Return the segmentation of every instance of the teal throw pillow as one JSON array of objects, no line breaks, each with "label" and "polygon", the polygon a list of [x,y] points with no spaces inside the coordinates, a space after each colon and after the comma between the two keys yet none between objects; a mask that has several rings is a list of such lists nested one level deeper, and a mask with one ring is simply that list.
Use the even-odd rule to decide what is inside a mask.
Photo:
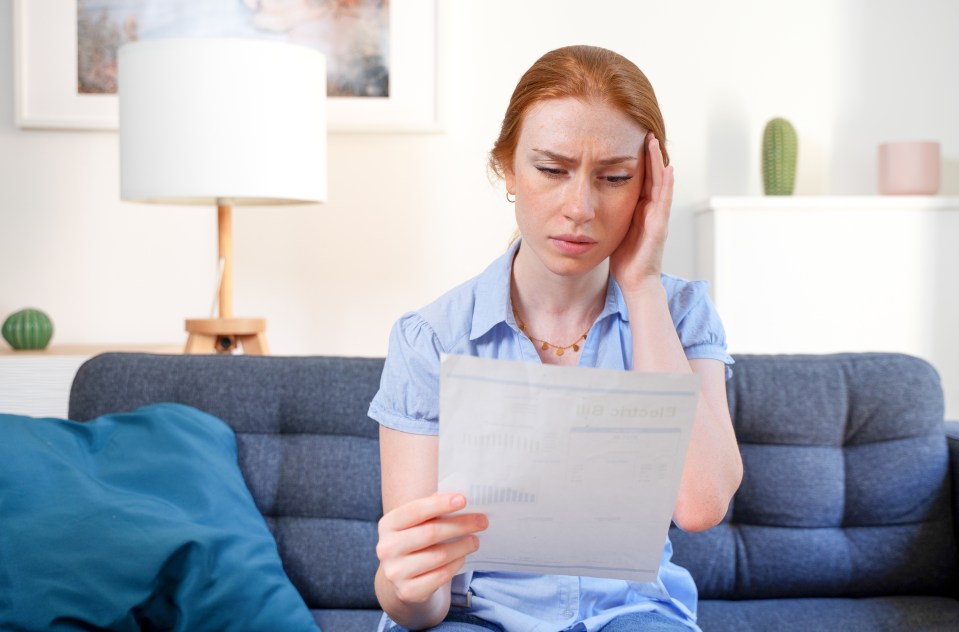
[{"label": "teal throw pillow", "polygon": [[105,416],[85,423],[58,419],[0,415],[0,630],[87,630],[266,631],[317,631],[312,615],[284,572],[274,540],[253,500],[238,467],[234,433],[222,420],[180,404],[157,404],[130,413]]}]

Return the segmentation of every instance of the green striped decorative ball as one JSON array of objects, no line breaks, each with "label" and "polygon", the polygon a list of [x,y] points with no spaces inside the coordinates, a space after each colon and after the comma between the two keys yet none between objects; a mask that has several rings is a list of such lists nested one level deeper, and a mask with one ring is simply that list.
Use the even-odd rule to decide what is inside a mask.
[{"label": "green striped decorative ball", "polygon": [[0,331],[3,337],[15,350],[36,350],[45,348],[49,343],[53,335],[53,325],[49,316],[40,310],[27,308],[11,314],[4,322]]}]

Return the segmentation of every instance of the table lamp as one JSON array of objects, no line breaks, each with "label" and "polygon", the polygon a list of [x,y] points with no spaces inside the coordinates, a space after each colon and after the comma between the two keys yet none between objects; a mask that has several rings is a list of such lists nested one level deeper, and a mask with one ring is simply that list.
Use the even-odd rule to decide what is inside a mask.
[{"label": "table lamp", "polygon": [[147,40],[121,46],[118,57],[118,78],[121,199],[149,203],[217,206],[218,216],[219,269],[217,318],[186,319],[187,353],[231,352],[242,346],[245,353],[268,354],[264,318],[234,318],[232,302],[232,207],[236,205],[274,205],[321,202],[326,200],[326,76],[324,55],[308,47],[257,39],[188,38]]}]

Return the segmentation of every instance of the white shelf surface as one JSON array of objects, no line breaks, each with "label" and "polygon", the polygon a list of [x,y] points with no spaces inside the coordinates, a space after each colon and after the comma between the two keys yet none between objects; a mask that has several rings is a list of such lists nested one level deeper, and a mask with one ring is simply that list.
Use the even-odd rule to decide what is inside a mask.
[{"label": "white shelf surface", "polygon": [[41,351],[15,351],[5,347],[0,350],[0,413],[38,417],[49,417],[64,418],[68,415],[69,395],[75,374],[84,362],[97,354],[107,352],[181,353],[183,348],[178,345],[57,345]]},{"label": "white shelf surface", "polygon": [[696,216],[698,249],[697,276],[711,282],[711,293],[726,328],[729,350],[734,353],[822,353],[872,351],[903,352],[926,359],[940,372],[946,398],[946,417],[959,420],[959,307],[959,197],[892,196],[852,197],[768,197],[713,197]]},{"label": "white shelf surface", "polygon": [[81,355],[28,355],[22,356],[0,355],[0,413],[23,415],[38,417],[66,418],[70,389],[73,378],[79,368],[89,357]]},{"label": "white shelf surface", "polygon": [[752,211],[773,212],[782,210],[833,211],[866,211],[889,210],[915,211],[932,210],[959,210],[959,197],[951,196],[903,196],[890,195],[886,196],[749,196],[745,197],[731,196],[714,196],[697,209],[697,213],[724,211]]}]

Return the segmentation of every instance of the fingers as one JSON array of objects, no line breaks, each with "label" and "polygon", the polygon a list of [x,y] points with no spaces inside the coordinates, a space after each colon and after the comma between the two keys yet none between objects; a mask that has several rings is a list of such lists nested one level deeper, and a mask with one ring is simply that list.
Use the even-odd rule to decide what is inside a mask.
[{"label": "fingers", "polygon": [[384,516],[381,525],[385,523],[386,527],[392,530],[402,530],[425,522],[434,518],[458,511],[466,506],[466,499],[462,494],[454,493],[435,493],[430,496],[416,500],[398,507]]},{"label": "fingers", "polygon": [[466,556],[478,549],[480,540],[474,534],[489,527],[486,515],[474,513],[450,514],[466,506],[466,499],[460,494],[437,494],[404,504],[384,515],[379,524],[379,540],[376,550],[383,574],[394,587],[397,596],[405,602],[423,602],[462,568]]},{"label": "fingers", "polygon": [[[383,571],[385,576],[398,587],[403,586],[412,591],[420,592],[412,586],[427,587],[429,594],[452,577],[465,564],[465,557],[479,549],[479,539],[474,534],[451,541],[440,543],[404,556],[382,560]],[[445,574],[452,570],[450,576]]]},{"label": "fingers", "polygon": [[665,168],[664,161],[659,140],[650,132],[651,137],[648,143],[647,160],[647,168],[652,173],[650,197],[654,196],[656,191],[662,186]]},{"label": "fingers", "polygon": [[397,531],[391,530],[381,520],[380,529],[380,538],[377,548],[377,554],[381,560],[415,553],[445,542],[461,538],[485,530],[488,526],[488,520],[484,514],[462,514],[460,515],[437,518]]},{"label": "fingers", "polygon": [[389,576],[389,572],[384,568],[384,576],[396,586],[396,597],[405,603],[423,603],[430,599],[436,590],[451,580],[458,572],[464,563],[460,560],[458,564],[452,564],[433,572],[415,577],[403,582],[398,582]]},{"label": "fingers", "polygon": [[661,209],[668,211],[672,201],[674,177],[672,165],[665,166],[660,141],[650,132],[647,136],[648,140],[648,148],[646,160],[646,170],[648,178],[644,187],[644,196]]},{"label": "fingers", "polygon": [[643,199],[650,199],[652,193],[653,181],[653,177],[652,172],[653,168],[651,154],[652,156],[652,143],[655,137],[650,131],[646,136],[645,149],[643,157],[644,171],[644,176],[642,194]]},{"label": "fingers", "polygon": [[666,167],[660,143],[653,133],[649,131],[644,140],[644,146],[640,149],[643,166],[643,179],[640,185],[640,192],[632,220],[623,240],[611,257],[612,272],[622,288],[627,288],[649,277],[659,278],[662,270],[662,257],[668,233],[669,214],[672,201],[674,176],[672,165]]}]

